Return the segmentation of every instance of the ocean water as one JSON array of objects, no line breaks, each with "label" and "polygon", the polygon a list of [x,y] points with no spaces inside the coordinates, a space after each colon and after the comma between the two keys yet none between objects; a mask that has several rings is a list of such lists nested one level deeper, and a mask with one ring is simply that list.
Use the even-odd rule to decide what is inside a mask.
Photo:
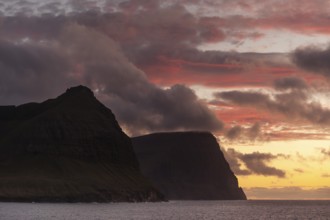
[{"label": "ocean water", "polygon": [[286,219],[297,219],[295,220],[308,219],[314,220],[323,219],[330,219],[330,201],[169,201],[171,202],[151,203],[133,203],[89,204],[78,203],[74,204],[48,204],[26,203],[0,203],[0,220],[46,220],[50,219],[71,220],[98,220],[125,219],[140,220],[175,219],[189,220],[196,219],[200,220],[205,219],[219,219],[224,220],[229,219],[238,220],[277,219],[275,220]]}]

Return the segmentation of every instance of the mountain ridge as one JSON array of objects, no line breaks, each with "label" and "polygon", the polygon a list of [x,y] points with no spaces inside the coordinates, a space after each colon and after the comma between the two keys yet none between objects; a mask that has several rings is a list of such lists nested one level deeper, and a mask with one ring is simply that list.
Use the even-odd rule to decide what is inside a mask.
[{"label": "mountain ridge", "polygon": [[96,99],[92,91],[85,86],[78,86],[69,89],[63,94],[54,99],[49,99],[41,103],[30,103],[17,106],[0,107],[0,121],[1,125],[0,132],[0,201],[50,201],[54,202],[91,201],[103,202],[116,201],[160,201],[164,198],[140,172],[138,162],[132,147],[130,138],[122,131],[113,113]]}]

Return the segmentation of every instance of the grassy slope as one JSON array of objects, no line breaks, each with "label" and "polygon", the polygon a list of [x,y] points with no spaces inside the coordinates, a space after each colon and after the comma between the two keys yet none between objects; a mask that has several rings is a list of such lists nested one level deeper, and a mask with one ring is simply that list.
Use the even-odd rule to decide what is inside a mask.
[{"label": "grassy slope", "polygon": [[136,201],[157,200],[156,193],[152,198],[152,193],[153,189],[144,177],[135,169],[126,166],[80,160],[62,157],[49,157],[42,155],[32,155],[28,156],[21,156],[14,159],[2,160],[0,164],[0,200],[9,201],[73,201],[97,201],[101,202],[112,201]]}]

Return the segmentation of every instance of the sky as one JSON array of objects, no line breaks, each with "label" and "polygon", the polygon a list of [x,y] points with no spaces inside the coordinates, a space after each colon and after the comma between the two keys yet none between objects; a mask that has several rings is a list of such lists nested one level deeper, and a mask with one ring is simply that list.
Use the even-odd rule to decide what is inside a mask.
[{"label": "sky", "polygon": [[330,199],[330,16],[330,0],[180,0],[0,0],[0,105],[16,105],[28,102],[39,102],[62,93],[69,87],[82,84],[91,88],[97,97],[113,111],[124,130],[131,136],[135,136],[154,132],[200,130],[211,131],[216,136],[227,159],[249,199]]}]

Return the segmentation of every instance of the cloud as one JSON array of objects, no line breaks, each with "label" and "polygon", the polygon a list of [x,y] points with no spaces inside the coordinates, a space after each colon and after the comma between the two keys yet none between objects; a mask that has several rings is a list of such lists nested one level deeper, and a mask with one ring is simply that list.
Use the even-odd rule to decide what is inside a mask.
[{"label": "cloud", "polygon": [[[67,6],[75,12],[58,14],[56,12],[34,16],[27,16],[23,14],[18,14],[10,17],[6,16],[2,19],[2,26],[0,34],[8,39],[19,40],[23,38],[29,38],[37,41],[57,39],[63,26],[74,22],[87,27],[107,36],[120,45],[124,54],[135,66],[144,71],[152,82],[166,86],[184,83],[188,85],[199,84],[210,86],[225,86],[236,84],[264,85],[271,79],[282,77],[278,74],[292,74],[295,70],[289,62],[286,54],[273,54],[241,53],[217,51],[202,51],[197,48],[211,42],[226,42],[232,33],[227,31],[229,25],[217,16],[212,17],[199,14],[185,5],[200,4],[196,2],[190,3],[186,1],[158,1],[136,1],[114,2],[110,8],[114,10],[94,10],[94,5],[104,5],[97,1],[71,1]],[[92,10],[84,10],[90,8]]]},{"label": "cloud", "polygon": [[[94,10],[77,10],[73,13],[57,15],[54,13],[42,14],[38,16],[27,16],[23,14],[19,14],[14,16],[5,16],[2,20],[2,27],[5,31],[10,33],[15,32],[18,28],[22,28],[21,35],[32,32],[30,28],[34,31],[36,35],[48,32],[54,33],[58,25],[65,23],[75,22],[79,24],[101,32],[118,42],[123,43],[123,47],[131,48],[132,52],[137,49],[150,46],[161,46],[165,50],[170,51],[180,45],[185,48],[190,47],[194,48],[197,45],[211,41],[216,42],[222,41],[225,37],[218,25],[202,22],[202,19],[188,11],[182,4],[170,4],[165,7],[158,1],[147,1],[154,3],[152,7],[143,9],[138,5],[136,10],[128,12],[121,10],[117,11],[105,12]],[[46,25],[50,23],[56,27],[54,31]],[[46,37],[53,37],[50,34]],[[82,4],[77,1],[78,5]]]},{"label": "cloud", "polygon": [[250,127],[247,132],[247,135],[246,135],[249,139],[249,140],[253,141],[261,139],[262,141],[264,138],[261,131],[261,127],[260,123],[256,123]]},{"label": "cloud", "polygon": [[120,121],[127,125],[132,124],[134,128],[129,129],[132,131],[137,128],[151,130],[172,130],[183,129],[206,130],[217,130],[222,128],[222,124],[215,116],[197,97],[191,89],[182,85],[175,85],[167,89],[161,89],[148,81],[143,72],[130,63],[118,45],[112,40],[98,32],[89,29],[85,27],[75,25],[67,27],[63,38],[65,42],[68,40],[68,44],[63,44],[74,52],[73,57],[77,59],[75,62],[80,63],[84,66],[84,70],[82,74],[84,83],[91,85],[92,88],[97,89],[106,97]]},{"label": "cloud", "polygon": [[220,92],[215,94],[215,98],[220,98],[226,101],[230,101],[234,104],[247,105],[263,106],[261,107],[267,108],[268,106],[273,104],[271,100],[269,95],[258,92],[251,92],[231,91],[227,91],[225,92]]},{"label": "cloud", "polygon": [[228,148],[230,149],[222,149],[223,152],[225,157],[229,164],[231,169],[232,169],[236,176],[237,175],[243,175],[241,176],[251,175],[252,173],[253,172],[247,169],[242,169],[241,166],[242,166],[241,161],[240,161],[238,156],[237,155],[238,151],[237,153],[234,149]]},{"label": "cloud", "polygon": [[272,176],[276,176],[281,178],[285,177],[285,171],[272,167],[266,165],[265,162],[268,162],[279,157],[278,155],[274,155],[263,153],[255,152],[253,153],[240,155],[240,158],[244,163],[248,169],[249,169],[254,173],[259,175]]},{"label": "cloud", "polygon": [[162,89],[149,82],[144,73],[128,60],[118,43],[101,33],[87,27],[75,24],[69,24],[64,26],[58,38],[44,43],[10,43],[2,43],[0,55],[1,65],[3,71],[2,78],[1,95],[6,102],[18,103],[17,101],[29,100],[34,97],[25,91],[34,92],[39,99],[46,98],[53,93],[52,88],[57,92],[74,83],[87,85],[97,92],[97,96],[113,110],[120,121],[131,134],[137,134],[141,132],[169,130],[218,130],[222,128],[222,124],[203,102],[201,102],[191,89],[183,85],[174,85],[167,89]]},{"label": "cloud", "polygon": [[[189,84],[200,84],[208,86],[215,86],[244,85],[248,84],[257,86],[268,84],[270,79],[275,79],[292,74],[296,71],[288,62],[285,54],[264,54],[242,53],[219,51],[201,51],[191,47],[186,48],[186,44],[181,44],[174,47],[163,45],[151,45],[141,48],[136,49],[133,54],[128,55],[134,63],[146,72],[149,78],[157,82],[161,82],[166,85],[176,82],[185,82]],[[145,56],[140,56],[141,53]]]},{"label": "cloud", "polygon": [[[13,0],[0,4],[0,13],[7,16],[14,15],[40,16],[46,13],[50,14],[67,16],[74,13],[83,13],[88,11],[92,11],[100,13],[115,13],[119,12],[128,15],[135,15],[141,13],[160,12],[157,10],[179,5],[185,8],[190,12],[201,18],[202,25],[207,28],[201,30],[199,36],[208,42],[223,40],[226,35],[229,41],[242,41],[242,39],[255,39],[263,35],[262,31],[266,31],[272,29],[283,29],[307,34],[314,33],[330,34],[330,30],[328,24],[329,3],[322,0],[313,1],[301,0],[294,0],[285,3],[273,0],[262,1],[250,0],[241,1],[237,0],[229,1],[197,0],[191,1],[167,0],[163,1],[155,0],[152,1],[148,0],[113,0],[109,1],[101,0],[63,0],[59,1],[51,0],[29,0],[23,1],[17,0]],[[157,18],[149,22],[157,22]],[[173,17],[176,18],[176,14],[173,13]]]},{"label": "cloud", "polygon": [[104,0],[43,0],[12,0],[10,1],[5,1],[0,4],[0,11],[3,15],[8,16],[15,16],[19,15],[32,16],[39,16],[48,13],[48,14],[63,15],[69,15],[67,14],[93,10],[98,11],[111,11],[118,7],[118,5],[122,0],[110,0],[112,1]]},{"label": "cloud", "polygon": [[[286,174],[285,171],[267,165],[270,161],[280,158],[287,158],[287,156],[282,154],[272,155],[274,154],[256,152],[243,154],[231,148],[230,148],[226,150],[225,149],[224,153],[235,174],[240,175],[252,175],[250,174],[269,176],[275,176],[280,178],[284,178]],[[245,165],[246,169],[241,169],[241,165],[240,161]]]},{"label": "cloud", "polygon": [[272,188],[258,187],[255,187],[251,188],[244,188],[244,191],[249,199],[253,199],[286,200],[324,200],[322,199],[328,200],[330,197],[330,189],[329,187],[317,188],[312,188],[290,187],[284,187]]},{"label": "cloud", "polygon": [[[146,45],[158,45],[167,42],[159,48],[169,51],[179,45],[181,49],[185,43],[196,44],[208,39],[198,33],[202,30],[208,31],[199,24],[199,20],[179,5],[172,5],[165,7],[160,7],[160,2],[148,6],[149,1],[127,2],[126,6],[117,1],[116,8],[121,7],[120,11],[105,13],[97,10],[87,11],[83,8],[98,6],[99,2],[85,1],[69,1],[70,8],[76,13],[68,14],[44,14],[37,16],[27,16],[25,13],[3,18],[1,32],[2,38],[6,40],[0,55],[0,59],[4,73],[0,76],[2,80],[1,92],[2,104],[17,104],[25,101],[38,100],[51,96],[74,84],[84,84],[97,91],[96,95],[112,109],[127,131],[134,135],[154,131],[177,130],[205,130],[216,131],[222,128],[222,122],[218,120],[214,113],[196,95],[188,86],[173,83],[164,90],[149,81],[144,72],[133,61],[139,57],[145,57],[146,62],[151,57],[152,52],[135,54],[139,47]],[[129,11],[133,3],[138,5],[134,13]],[[140,11],[141,3],[146,10]],[[32,4],[40,5],[41,3],[37,1]],[[57,8],[62,5],[51,5]],[[49,7],[51,2],[46,2]],[[153,6],[153,10],[147,9]]]},{"label": "cloud", "polygon": [[274,84],[274,88],[277,90],[283,91],[284,90],[304,90],[308,88],[308,86],[305,81],[299,78],[293,77],[285,77],[287,78],[282,78],[275,81]]},{"label": "cloud", "polygon": [[294,169],[295,172],[300,173],[304,173],[304,170],[300,169],[301,168],[298,168]]},{"label": "cloud", "polygon": [[321,149],[320,150],[322,155],[325,157],[330,159],[330,148],[328,149],[323,148]]},{"label": "cloud", "polygon": [[288,78],[275,82],[275,86],[280,92],[272,95],[257,91],[228,91],[215,93],[215,97],[221,100],[227,101],[227,102],[241,106],[246,106],[279,114],[284,116],[291,120],[307,121],[317,125],[323,125],[328,126],[330,122],[330,109],[324,107],[318,102],[309,96],[309,88],[307,89],[303,81],[292,78]]},{"label": "cloud", "polygon": [[[248,9],[254,10],[254,2],[241,3],[237,1],[230,3],[226,1],[154,1],[144,0],[116,1],[74,0],[62,1],[44,0],[46,1],[30,0],[26,1],[8,1],[0,6],[4,15],[1,19],[0,35],[3,40],[19,48],[25,48],[29,43],[32,51],[44,50],[50,54],[58,54],[58,60],[47,61],[50,67],[54,64],[55,68],[43,70],[38,82],[31,74],[23,73],[28,79],[19,82],[18,78],[11,79],[8,72],[3,77],[7,85],[13,85],[10,89],[6,87],[6,102],[19,102],[30,99],[39,100],[43,97],[54,94],[66,87],[76,83],[84,84],[93,88],[97,93],[98,97],[114,110],[119,119],[131,133],[142,131],[181,130],[198,129],[215,131],[221,129],[223,125],[189,87],[177,84],[219,86],[250,84],[251,85],[263,85],[271,79],[276,79],[285,75],[292,74],[295,70],[289,62],[286,54],[271,54],[241,53],[217,51],[202,51],[197,48],[206,44],[227,41],[233,39],[256,39],[263,35],[246,24],[258,25],[253,19],[242,16],[233,16],[226,6],[241,11]],[[24,94],[17,89],[25,82],[27,91],[29,84],[45,85],[44,89],[35,86],[35,95]],[[197,9],[203,5],[210,9],[215,6],[226,11],[224,15],[203,13]],[[248,131],[244,128],[240,134],[251,140],[258,135],[258,125]],[[50,78],[57,75],[53,90],[47,86]],[[282,82],[277,88],[291,86],[294,82]],[[167,87],[164,89],[157,87],[155,83]],[[237,23],[240,19],[245,21],[241,24]]]},{"label": "cloud", "polygon": [[311,72],[312,73],[320,74],[326,77],[329,77],[330,69],[330,65],[329,61],[330,57],[330,47],[324,49],[313,46],[303,48],[299,48],[293,52],[292,57],[293,62],[298,66],[301,68]]},{"label": "cloud", "polygon": [[40,101],[45,98],[45,94],[52,96],[57,95],[73,84],[73,80],[70,75],[71,65],[66,56],[62,54],[58,48],[45,45],[39,45],[30,43],[22,44],[17,44],[7,41],[0,41],[0,101],[2,105],[17,103],[21,103],[28,100],[31,101]]},{"label": "cloud", "polygon": [[[48,62],[50,67],[54,64],[58,73],[43,71],[39,81],[31,78],[22,82],[30,81],[30,85],[45,85],[52,75],[56,75],[60,85],[54,84],[56,91],[75,83],[85,84],[98,92],[98,96],[112,108],[120,120],[131,133],[168,130],[218,130],[222,128],[222,124],[203,102],[199,100],[192,90],[183,85],[174,85],[178,82],[173,82],[165,89],[161,89],[149,81],[142,70],[158,63],[170,63],[175,66],[181,66],[184,71],[194,71],[198,75],[203,72],[209,75],[241,71],[240,65],[235,64],[240,60],[246,60],[250,56],[239,57],[239,55],[222,52],[202,52],[196,49],[197,45],[209,42],[222,41],[225,37],[218,24],[193,14],[182,5],[173,3],[165,6],[159,1],[129,1],[122,4],[119,1],[112,6],[118,9],[105,12],[101,10],[83,10],[89,7],[93,8],[100,4],[89,1],[70,1],[69,4],[74,13],[57,13],[63,5],[47,1],[42,10],[50,10],[51,14],[18,13],[14,16],[5,16],[2,20],[1,36],[19,47],[25,47],[27,41],[35,45],[31,48],[38,54],[38,48],[49,44],[48,49],[49,53],[59,52],[61,61],[57,62],[53,61]],[[11,85],[12,90],[2,94],[7,96],[6,102],[16,103],[20,100],[27,100],[30,96],[21,92],[13,95],[14,91],[19,91],[19,79],[13,79]],[[50,94],[46,90],[38,93],[38,100]],[[38,5],[39,10],[41,2],[35,1],[32,5]],[[151,76],[159,71],[152,71]],[[9,98],[15,95],[18,99]]]},{"label": "cloud", "polygon": [[249,127],[246,128],[239,125],[236,125],[232,127],[225,132],[225,137],[231,141],[250,142],[261,141],[265,141],[268,139],[265,134],[261,131],[261,126],[259,122],[255,123]]},{"label": "cloud", "polygon": [[226,138],[228,138],[230,140],[236,139],[240,137],[242,133],[242,129],[243,129],[242,127],[237,125],[238,126],[234,126],[227,131],[226,134]]},{"label": "cloud", "polygon": [[[221,22],[226,24],[226,27],[236,30],[253,30],[264,31],[276,29],[294,31],[300,33],[307,34],[314,33],[329,34],[330,30],[328,24],[328,16],[330,3],[328,1],[318,0],[313,2],[306,0],[293,0],[289,2],[284,2],[273,0],[267,0],[262,2],[254,0],[247,0],[243,2],[238,0],[231,1],[213,1],[203,2],[202,4],[210,6],[201,8],[203,14],[213,14],[217,15],[221,14],[217,10],[221,9],[223,14]],[[197,1],[201,3],[203,1]]]}]

